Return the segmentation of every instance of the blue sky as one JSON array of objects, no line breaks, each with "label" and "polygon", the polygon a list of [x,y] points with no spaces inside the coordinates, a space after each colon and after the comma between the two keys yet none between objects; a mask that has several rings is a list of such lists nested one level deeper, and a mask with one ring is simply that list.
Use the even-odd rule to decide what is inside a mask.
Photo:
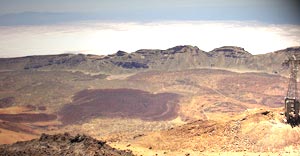
[{"label": "blue sky", "polygon": [[145,21],[150,22],[154,21],[177,20],[228,20],[251,21],[256,21],[274,24],[300,24],[300,0],[0,0],[0,25],[7,25],[54,24],[58,23],[91,20],[129,21]]},{"label": "blue sky", "polygon": [[31,55],[41,55],[67,53],[78,53],[104,55],[114,53],[120,50],[131,52],[141,49],[167,49],[174,46],[183,45],[189,45],[198,46],[201,50],[209,51],[222,46],[239,46],[253,54],[267,53],[293,46],[300,46],[300,0],[0,0],[0,57],[15,57]]}]

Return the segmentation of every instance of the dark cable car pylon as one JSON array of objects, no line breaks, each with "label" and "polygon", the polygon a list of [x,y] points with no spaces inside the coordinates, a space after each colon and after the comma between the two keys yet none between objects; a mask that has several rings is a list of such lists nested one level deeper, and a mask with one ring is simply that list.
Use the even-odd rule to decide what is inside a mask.
[{"label": "dark cable car pylon", "polygon": [[292,52],[288,54],[288,60],[284,63],[287,63],[290,69],[290,75],[288,89],[287,94],[285,98],[285,112],[286,122],[290,124],[290,125],[294,127],[300,123],[299,112],[300,107],[299,96],[297,85],[298,80],[297,82],[298,67],[300,63],[300,53],[294,52]]}]

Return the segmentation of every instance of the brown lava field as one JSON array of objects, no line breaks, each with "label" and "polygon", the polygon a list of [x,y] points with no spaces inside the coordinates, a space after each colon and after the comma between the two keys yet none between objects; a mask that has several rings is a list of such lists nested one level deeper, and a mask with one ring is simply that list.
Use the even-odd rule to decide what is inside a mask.
[{"label": "brown lava field", "polygon": [[84,90],[79,92],[73,97],[73,101],[69,104],[64,106],[58,114],[61,116],[61,121],[65,124],[73,124],[81,121],[85,121],[93,118],[100,117],[116,117],[135,118],[139,118],[143,120],[167,120],[177,117],[177,112],[179,99],[179,95],[172,93],[163,93],[153,94],[144,91],[132,89],[99,89],[95,90]]},{"label": "brown lava field", "polygon": [[50,114],[38,113],[40,114],[33,114],[21,113],[19,114],[0,114],[0,119],[3,120],[13,122],[33,122],[44,121],[48,121],[55,120],[56,119],[56,115]]}]

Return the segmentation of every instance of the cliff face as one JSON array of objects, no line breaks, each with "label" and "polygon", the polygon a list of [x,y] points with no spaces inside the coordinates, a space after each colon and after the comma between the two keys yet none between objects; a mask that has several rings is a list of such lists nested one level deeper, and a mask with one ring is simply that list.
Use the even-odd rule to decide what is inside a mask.
[{"label": "cliff face", "polygon": [[104,56],[76,54],[49,55],[47,56],[32,56],[17,58],[4,58],[0,59],[0,70],[70,70],[92,72],[96,73],[100,72],[108,74],[118,74],[149,70],[177,70],[201,68],[221,68],[239,70],[247,70],[274,73],[280,73],[283,69],[282,64],[287,58],[287,54],[293,52],[300,52],[300,47],[293,47],[265,54],[257,55],[253,55],[239,47],[227,46],[217,48],[209,52],[202,51],[198,47],[190,46],[177,46],[164,50],[156,50],[142,49],[132,53],[128,53],[123,51],[119,51],[115,54]]}]

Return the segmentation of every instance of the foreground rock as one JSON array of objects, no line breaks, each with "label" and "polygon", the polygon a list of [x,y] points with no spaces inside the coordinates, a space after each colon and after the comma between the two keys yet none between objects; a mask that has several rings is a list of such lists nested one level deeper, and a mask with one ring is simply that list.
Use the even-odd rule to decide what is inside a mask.
[{"label": "foreground rock", "polygon": [[42,134],[40,138],[29,141],[19,142],[9,145],[0,145],[0,155],[11,156],[23,155],[24,156],[34,156],[51,155],[56,156],[69,155],[92,156],[133,156],[132,152],[130,151],[118,150],[109,146],[105,142],[97,140],[85,135],[80,135],[72,136],[67,133],[62,134],[52,135]]}]

